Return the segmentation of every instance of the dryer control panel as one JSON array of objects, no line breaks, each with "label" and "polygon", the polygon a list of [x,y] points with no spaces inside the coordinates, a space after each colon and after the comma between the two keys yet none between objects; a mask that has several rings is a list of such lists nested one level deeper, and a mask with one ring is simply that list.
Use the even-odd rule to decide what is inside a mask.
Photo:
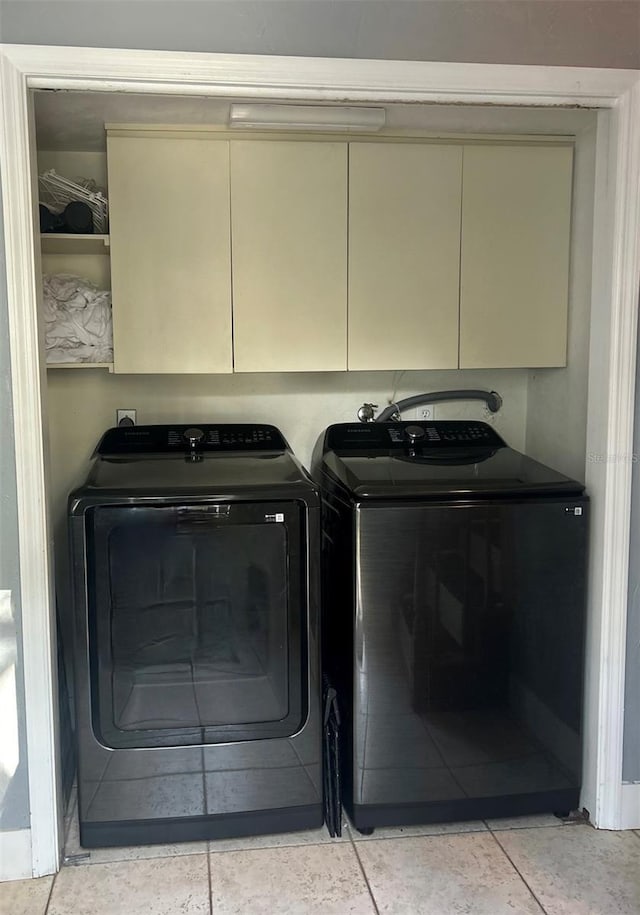
[{"label": "dryer control panel", "polygon": [[195,451],[202,453],[215,453],[269,451],[283,452],[290,449],[277,427],[265,424],[174,424],[170,425],[149,425],[114,427],[105,432],[94,454],[104,456],[159,454],[183,454]]},{"label": "dryer control panel", "polygon": [[336,424],[328,428],[325,441],[325,450],[348,451],[404,450],[417,447],[424,451],[458,448],[468,449],[473,447],[490,448],[505,447],[506,443],[491,426],[484,422],[471,420],[459,420],[457,421],[442,421]]}]

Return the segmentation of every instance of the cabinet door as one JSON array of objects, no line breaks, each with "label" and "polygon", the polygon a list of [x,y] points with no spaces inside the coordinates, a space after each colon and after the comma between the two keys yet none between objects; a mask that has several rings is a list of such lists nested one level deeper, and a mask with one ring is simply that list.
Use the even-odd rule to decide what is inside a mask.
[{"label": "cabinet door", "polygon": [[568,147],[520,146],[477,146],[464,148],[460,326],[460,368],[561,366],[566,364],[569,250],[571,201],[572,149]]},{"label": "cabinet door", "polygon": [[347,147],[343,142],[231,141],[231,192],[233,271],[234,370],[240,372],[346,370],[346,255]]},{"label": "cabinet door", "polygon": [[370,143],[350,143],[349,178],[349,369],[405,369],[456,368],[458,363],[458,316],[460,217],[462,149],[445,145]]},{"label": "cabinet door", "polygon": [[232,371],[230,264],[229,155],[228,142],[182,137],[169,138],[115,135],[108,137],[108,157],[115,371],[125,373],[227,373]]}]

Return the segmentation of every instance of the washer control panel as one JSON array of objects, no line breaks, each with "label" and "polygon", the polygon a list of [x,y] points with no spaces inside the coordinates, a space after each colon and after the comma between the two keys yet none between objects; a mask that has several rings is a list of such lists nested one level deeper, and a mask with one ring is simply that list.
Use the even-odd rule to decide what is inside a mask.
[{"label": "washer control panel", "polygon": [[289,449],[285,439],[276,427],[264,424],[177,424],[169,425],[124,426],[110,429],[105,433],[96,450],[96,455],[111,456],[137,454],[182,454],[191,452],[210,453],[269,451],[281,452]]},{"label": "washer control panel", "polygon": [[486,448],[504,447],[506,444],[490,425],[479,421],[452,421],[402,422],[354,424],[338,424],[328,428],[324,448],[336,451],[405,450],[409,448],[418,448],[422,451],[479,447]]}]

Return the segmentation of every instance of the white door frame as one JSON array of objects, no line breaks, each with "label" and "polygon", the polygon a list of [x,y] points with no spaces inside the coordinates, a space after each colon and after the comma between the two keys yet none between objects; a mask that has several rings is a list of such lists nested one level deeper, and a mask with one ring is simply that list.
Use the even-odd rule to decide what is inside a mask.
[{"label": "white door frame", "polygon": [[611,458],[587,463],[587,485],[593,501],[587,666],[585,758],[582,802],[599,828],[618,828],[629,823],[623,812],[622,749],[627,587],[638,291],[640,280],[640,72],[620,70],[208,54],[0,45],[0,158],[7,271],[19,525],[20,566],[33,875],[55,872],[59,863],[54,630],[51,546],[47,513],[46,384],[40,355],[36,276],[38,257],[34,197],[30,172],[30,88],[68,89],[318,101],[459,103],[550,107],[577,106],[599,108],[595,200],[592,321],[587,441],[587,453]]}]

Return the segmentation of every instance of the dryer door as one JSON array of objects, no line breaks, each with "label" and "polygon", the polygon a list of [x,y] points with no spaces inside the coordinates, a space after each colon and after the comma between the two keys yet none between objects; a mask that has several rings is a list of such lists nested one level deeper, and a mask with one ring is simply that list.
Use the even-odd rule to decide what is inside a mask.
[{"label": "dryer door", "polygon": [[306,717],[306,665],[302,647],[306,631],[307,604],[305,567],[306,541],[303,507],[296,502],[199,503],[175,505],[96,507],[87,513],[88,572],[88,646],[93,730],[106,747],[123,748],[201,744],[290,736],[300,729]]}]

